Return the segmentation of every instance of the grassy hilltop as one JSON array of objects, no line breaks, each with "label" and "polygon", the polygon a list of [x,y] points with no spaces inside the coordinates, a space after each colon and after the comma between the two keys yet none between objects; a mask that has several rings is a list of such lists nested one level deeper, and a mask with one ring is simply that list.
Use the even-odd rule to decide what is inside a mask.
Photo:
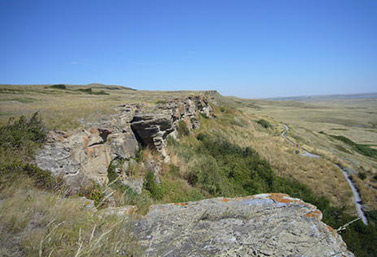
[{"label": "grassy hilltop", "polygon": [[[106,190],[111,187],[118,206],[130,204],[138,206],[141,215],[146,212],[149,204],[190,201],[219,196],[233,197],[268,192],[284,192],[316,205],[324,212],[324,221],[334,227],[338,227],[353,219],[356,213],[352,199],[352,193],[343,175],[333,164],[339,163],[356,171],[353,178],[360,190],[363,201],[368,208],[369,226],[364,226],[360,221],[350,226],[342,235],[349,248],[359,256],[375,256],[373,246],[377,238],[375,226],[377,203],[377,162],[373,150],[377,144],[376,99],[326,100],[306,102],[259,100],[248,100],[231,97],[224,97],[214,92],[177,91],[173,92],[139,91],[118,86],[107,86],[99,84],[83,85],[58,85],[0,85],[0,118],[2,137],[0,153],[1,171],[1,192],[0,230],[5,236],[0,249],[0,254],[7,255],[11,250],[31,256],[41,254],[55,256],[92,256],[96,255],[111,256],[110,250],[122,245],[130,250],[128,257],[141,255],[142,250],[136,246],[126,230],[120,230],[131,220],[107,219],[99,212],[92,213],[91,208],[83,208],[82,196],[93,199],[99,209],[106,207]],[[152,107],[169,99],[197,94],[208,95],[217,101],[213,106],[217,119],[200,118],[201,128],[190,132],[182,125],[179,129],[180,141],[169,139],[167,150],[172,163],[161,166],[161,184],[155,183],[151,173],[144,170],[143,160],[158,158],[156,153],[148,148],[140,151],[138,160],[132,170],[132,176],[145,176],[143,193],[137,196],[116,181],[117,176],[109,166],[110,185],[103,187],[96,187],[69,197],[60,181],[32,165],[33,156],[43,141],[44,126],[51,130],[68,130],[79,128],[83,121],[88,122],[105,118],[115,113],[114,107],[126,103],[140,103]],[[282,123],[288,124],[291,129],[287,136],[299,146],[289,145],[281,136],[283,129]],[[299,155],[295,151],[304,149],[322,155],[323,159],[313,159]],[[7,123],[10,117],[17,117],[13,122]],[[23,114],[28,118],[18,120]],[[109,239],[103,240],[106,235]]]}]

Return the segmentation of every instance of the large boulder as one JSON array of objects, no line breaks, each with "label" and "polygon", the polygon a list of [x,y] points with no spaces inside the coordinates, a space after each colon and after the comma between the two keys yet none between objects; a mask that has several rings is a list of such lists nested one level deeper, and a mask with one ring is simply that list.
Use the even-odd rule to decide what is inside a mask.
[{"label": "large boulder", "polygon": [[339,256],[350,257],[355,255],[348,251],[344,242],[334,229],[321,222],[322,213],[314,206],[283,194],[262,194],[249,197],[208,199],[196,202],[156,205],[152,206],[146,216],[135,225],[134,237],[140,239],[139,243],[145,247],[145,256],[165,256],[169,257],[178,256],[283,256]]}]

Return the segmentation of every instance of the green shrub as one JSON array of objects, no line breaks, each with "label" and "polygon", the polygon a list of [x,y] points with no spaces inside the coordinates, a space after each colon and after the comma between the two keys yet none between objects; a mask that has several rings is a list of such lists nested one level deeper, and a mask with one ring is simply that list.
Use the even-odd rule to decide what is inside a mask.
[{"label": "green shrub", "polygon": [[196,138],[200,141],[203,141],[207,139],[209,137],[205,134],[201,133],[199,133]]},{"label": "green shrub", "polygon": [[151,172],[147,172],[145,179],[144,186],[145,189],[149,191],[153,199],[162,199],[164,193],[161,187],[161,186],[156,183],[154,174]]},{"label": "green shrub", "polygon": [[271,128],[272,128],[272,126],[269,121],[262,119],[257,120],[256,122],[266,129]]},{"label": "green shrub", "polygon": [[188,136],[190,134],[190,130],[189,129],[184,121],[180,120],[178,123],[178,133],[179,137],[186,136]]},{"label": "green shrub", "polygon": [[367,177],[365,172],[360,172],[358,175],[359,178],[363,180]]},{"label": "green shrub", "polygon": [[92,88],[88,88],[84,89],[79,89],[77,90],[85,93],[92,94],[93,93]]},{"label": "green shrub", "polygon": [[13,149],[17,149],[24,147],[33,147],[29,145],[31,144],[40,145],[45,140],[46,136],[46,130],[37,112],[32,115],[32,117],[28,120],[25,116],[21,116],[17,121],[13,118],[9,119],[8,124],[0,128],[0,135],[1,133],[0,142],[0,147],[8,150]]},{"label": "green shrub", "polygon": [[97,92],[92,90],[92,88],[86,88],[84,89],[78,89],[78,91],[92,95],[109,95],[109,93],[108,93],[103,90]]},{"label": "green shrub", "polygon": [[366,156],[374,158],[377,158],[377,149],[374,149],[367,145],[358,144],[347,138],[348,137],[331,135],[329,136],[331,137],[338,140],[343,142],[349,145],[356,151]]},{"label": "green shrub", "polygon": [[49,87],[55,89],[59,89],[66,90],[67,89],[66,85],[62,84],[54,84],[56,85],[52,85]]},{"label": "green shrub", "polygon": [[26,175],[33,179],[35,186],[39,188],[51,190],[61,189],[63,187],[63,183],[62,179],[52,176],[50,172],[42,170],[30,162],[36,151],[45,140],[47,131],[38,113],[34,113],[28,120],[25,116],[21,116],[17,121],[15,118],[11,118],[5,126],[0,127],[0,180],[3,184],[8,180],[12,180],[18,177],[18,175]]}]

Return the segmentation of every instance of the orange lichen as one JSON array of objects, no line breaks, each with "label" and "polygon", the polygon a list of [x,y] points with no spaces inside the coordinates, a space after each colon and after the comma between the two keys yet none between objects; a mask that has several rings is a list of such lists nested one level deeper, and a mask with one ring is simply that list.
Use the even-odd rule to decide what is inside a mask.
[{"label": "orange lichen", "polygon": [[227,198],[223,198],[222,200],[223,202],[227,202],[231,200]]},{"label": "orange lichen", "polygon": [[328,229],[330,232],[334,232],[335,230],[335,229],[328,225],[326,225]]},{"label": "orange lichen", "polygon": [[293,200],[288,198],[287,199],[288,195],[279,193],[271,193],[270,195],[270,199],[271,199],[277,202],[284,203],[291,203],[292,201]]},{"label": "orange lichen", "polygon": [[174,203],[174,205],[185,206],[188,204],[186,202],[182,202],[180,203]]},{"label": "orange lichen", "polygon": [[320,210],[316,210],[305,214],[305,217],[309,218],[313,218],[312,217],[317,219],[320,220],[322,216],[322,212]]}]

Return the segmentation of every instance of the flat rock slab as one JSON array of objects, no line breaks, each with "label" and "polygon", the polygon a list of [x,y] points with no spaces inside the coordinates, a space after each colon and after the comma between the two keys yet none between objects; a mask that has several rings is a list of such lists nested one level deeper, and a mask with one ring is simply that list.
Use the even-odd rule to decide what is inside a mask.
[{"label": "flat rock slab", "polygon": [[322,213],[314,206],[284,194],[261,194],[255,196],[235,198],[220,198],[210,199],[194,202],[158,205],[152,206],[146,216],[135,225],[134,236],[140,240],[140,244],[145,248],[145,256],[279,256],[355,256],[347,250],[346,245],[336,231],[322,222]]}]

